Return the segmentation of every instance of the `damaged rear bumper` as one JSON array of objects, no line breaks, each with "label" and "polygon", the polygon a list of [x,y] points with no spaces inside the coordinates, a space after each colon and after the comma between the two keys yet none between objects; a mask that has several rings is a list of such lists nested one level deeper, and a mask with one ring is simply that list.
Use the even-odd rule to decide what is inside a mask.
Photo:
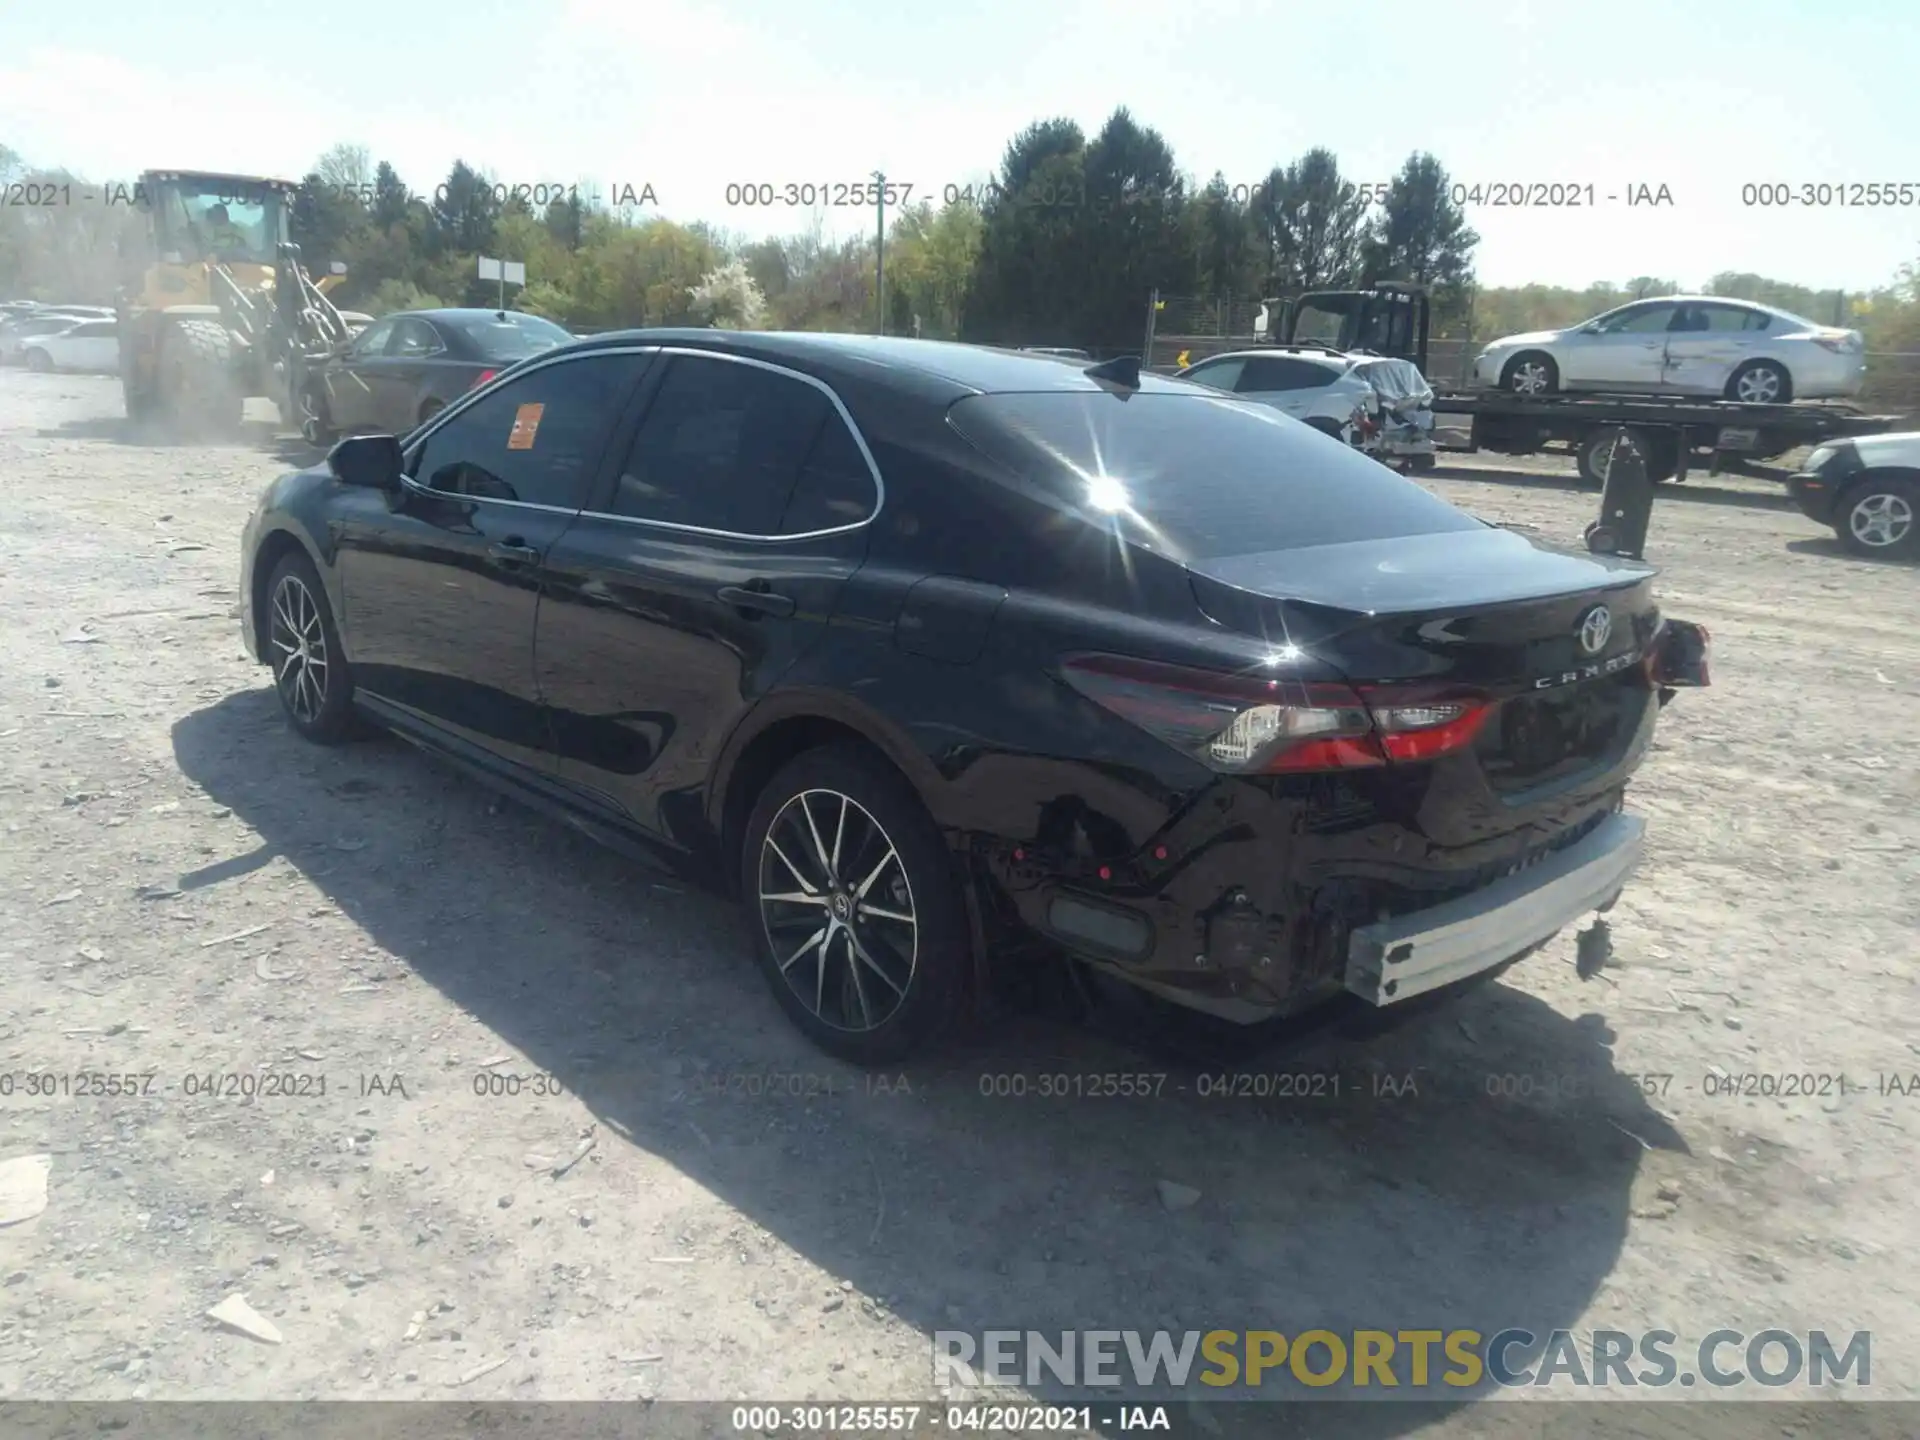
[{"label": "damaged rear bumper", "polygon": [[1640,862],[1645,823],[1631,816],[1615,813],[1576,843],[1482,889],[1449,902],[1355,929],[1349,940],[1345,988],[1377,1006],[1390,1005],[1490,970],[1531,950],[1585,914],[1611,906]]}]

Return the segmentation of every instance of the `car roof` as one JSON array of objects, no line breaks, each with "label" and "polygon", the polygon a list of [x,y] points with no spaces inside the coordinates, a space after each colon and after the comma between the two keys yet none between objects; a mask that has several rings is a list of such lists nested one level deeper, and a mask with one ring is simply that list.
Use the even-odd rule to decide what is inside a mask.
[{"label": "car roof", "polygon": [[[822,378],[893,385],[935,399],[957,399],[970,394],[1047,392],[1099,393],[1111,387],[1086,375],[1087,366],[1051,356],[956,342],[819,332],[728,331],[705,328],[661,328],[612,332],[583,339],[541,356],[639,344],[677,346],[712,350],[782,364]],[[1139,389],[1143,392],[1195,393],[1191,385],[1142,370]]]},{"label": "car roof", "polygon": [[1318,346],[1304,345],[1297,346],[1276,344],[1249,349],[1222,352],[1204,357],[1185,368],[1190,369],[1218,360],[1280,357],[1322,362],[1331,368],[1349,367],[1358,360],[1376,357],[1360,357]]},{"label": "car roof", "polygon": [[497,307],[438,307],[434,308],[394,312],[377,318],[384,320],[403,318],[418,318],[450,321],[471,320],[504,315],[509,319],[524,318],[545,321],[545,317],[532,315],[526,312],[502,311]]}]

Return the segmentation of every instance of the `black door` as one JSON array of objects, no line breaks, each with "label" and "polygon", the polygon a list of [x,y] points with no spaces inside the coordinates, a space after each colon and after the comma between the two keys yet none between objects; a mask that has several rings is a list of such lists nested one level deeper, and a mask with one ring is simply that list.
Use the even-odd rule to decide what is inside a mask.
[{"label": "black door", "polygon": [[408,448],[409,485],[391,506],[384,495],[340,528],[339,551],[345,618],[342,637],[360,689],[443,731],[445,740],[549,771],[553,750],[533,682],[532,645],[542,560],[589,494],[616,420],[652,356],[643,352],[587,352],[543,364],[450,417]]},{"label": "black door", "polygon": [[561,756],[560,776],[569,787],[683,848],[698,843],[703,785],[729,734],[758,696],[766,692],[824,630],[844,582],[861,564],[880,491],[871,460],[828,389],[805,376],[732,357],[676,353],[666,359],[627,453],[547,559],[534,658],[541,696],[549,704]]},{"label": "black door", "polygon": [[348,431],[368,429],[379,425],[376,396],[373,386],[377,377],[377,364],[393,337],[398,323],[397,318],[388,318],[370,325],[351,341],[345,354],[327,363],[320,371],[320,382],[324,392],[331,426],[336,430]]},{"label": "black door", "polygon": [[396,435],[405,435],[419,424],[422,398],[436,388],[432,383],[450,362],[447,347],[434,326],[419,317],[408,316],[397,319],[394,334],[383,355],[364,367],[374,397],[378,428]]}]

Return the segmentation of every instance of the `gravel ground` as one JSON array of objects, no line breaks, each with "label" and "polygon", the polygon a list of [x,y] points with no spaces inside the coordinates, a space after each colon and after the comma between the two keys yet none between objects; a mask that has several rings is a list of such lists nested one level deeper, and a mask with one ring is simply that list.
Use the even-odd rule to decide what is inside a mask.
[{"label": "gravel ground", "polygon": [[[751,964],[741,922],[720,900],[663,884],[386,739],[324,752],[294,738],[236,634],[237,536],[260,486],[310,453],[265,425],[228,447],[159,447],[128,430],[112,380],[0,372],[0,905],[1,1157],[52,1156],[46,1212],[0,1231],[0,1398],[905,1399],[931,1395],[929,1336],[947,1329],[1442,1327],[1874,1332],[1874,1394],[1920,1397],[1920,1257],[1911,1242],[1920,1096],[1885,1092],[1878,1076],[1912,1076],[1920,869],[1914,723],[1920,679],[1915,570],[1855,561],[1761,481],[1696,479],[1664,491],[1651,542],[1669,610],[1714,629],[1715,689],[1676,700],[1632,797],[1651,824],[1648,864],[1614,914],[1615,965],[1592,982],[1575,977],[1572,936],[1430,1019],[1367,1041],[1321,1035],[1237,1069],[1338,1072],[1340,1100],[1202,1099],[1197,1076],[1039,1015],[1008,1015],[965,1051],[900,1075],[868,1076],[819,1057],[787,1027]],[[1491,519],[1574,540],[1595,500],[1548,462],[1440,471],[1433,488]],[[1157,1099],[995,1098],[993,1076],[1165,1073]],[[1388,1435],[1416,1428],[1399,1406],[1288,1406],[1314,1434]],[[1852,1093],[1726,1095],[1717,1076],[1847,1075]],[[143,1095],[27,1094],[27,1075],[149,1075]],[[1431,1416],[1435,1434],[1542,1433],[1497,1404]],[[282,1334],[265,1345],[203,1317],[237,1291]],[[1200,1192],[1170,1213],[1162,1180]]]}]

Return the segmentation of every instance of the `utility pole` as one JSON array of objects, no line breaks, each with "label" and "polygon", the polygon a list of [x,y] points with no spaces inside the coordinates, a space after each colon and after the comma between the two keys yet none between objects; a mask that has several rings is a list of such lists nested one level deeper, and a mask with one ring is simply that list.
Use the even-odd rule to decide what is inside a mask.
[{"label": "utility pole", "polygon": [[885,207],[886,178],[883,171],[874,171],[873,176],[876,186],[877,227],[876,238],[876,334],[884,335],[886,326],[886,301],[884,279]]}]

